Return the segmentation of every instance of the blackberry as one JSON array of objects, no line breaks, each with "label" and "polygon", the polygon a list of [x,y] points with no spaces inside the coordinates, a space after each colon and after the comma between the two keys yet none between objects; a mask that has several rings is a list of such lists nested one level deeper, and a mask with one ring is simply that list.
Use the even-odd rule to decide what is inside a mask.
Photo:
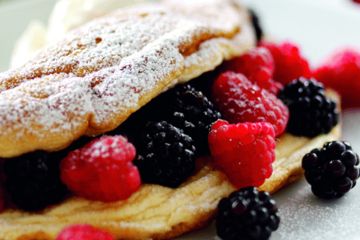
[{"label": "blackberry", "polygon": [[164,121],[159,122],[152,122],[148,123],[143,134],[142,143],[138,149],[138,154],[137,158],[134,162],[137,166],[140,172],[142,180],[147,183],[153,183],[173,188],[178,186],[194,173],[195,169],[195,150],[196,150],[191,137],[183,133],[183,131],[176,127]]},{"label": "blackberry", "polygon": [[49,153],[38,151],[5,161],[4,170],[6,178],[5,186],[13,203],[20,208],[27,211],[36,211],[44,209],[48,206],[59,202],[64,199],[68,192],[67,189],[60,179],[60,171],[59,167],[61,159],[64,157],[64,154],[58,153]]},{"label": "blackberry", "polygon": [[211,124],[221,117],[220,112],[216,110],[214,106],[202,92],[197,90],[192,85],[180,85],[156,98],[129,118],[120,128],[117,132],[125,133],[131,142],[132,142],[138,147],[141,143],[141,139],[138,138],[144,130],[144,126],[151,121],[166,121],[182,130],[193,139],[197,150],[196,154],[199,155],[209,153],[207,139]]},{"label": "blackberry", "polygon": [[252,24],[254,28],[256,36],[256,38],[258,42],[262,40],[263,36],[263,30],[261,24],[260,19],[258,15],[253,9],[249,9],[250,14],[251,18]]},{"label": "blackberry", "polygon": [[234,192],[227,198],[221,200],[218,206],[218,214],[216,220],[216,227],[218,236],[224,240],[263,240],[268,239],[273,231],[277,230],[280,222],[280,218],[277,214],[278,210],[275,202],[267,192],[259,192],[255,187],[248,187]]},{"label": "blackberry", "polygon": [[302,166],[305,171],[305,177],[307,181],[312,187],[312,192],[318,197],[326,199],[339,198],[349,191],[356,185],[356,181],[359,177],[359,157],[352,149],[349,143],[342,141],[327,142],[321,149],[315,149],[305,155],[302,161]]},{"label": "blackberry", "polygon": [[287,132],[300,136],[312,137],[330,132],[333,127],[336,126],[339,120],[339,113],[336,106],[336,103],[325,95],[324,88],[322,84],[314,80],[309,80],[302,78],[290,82],[279,94],[279,98],[289,107],[290,116],[287,128]]},{"label": "blackberry", "polygon": [[172,124],[181,129],[187,134],[193,138],[198,154],[205,154],[209,152],[208,145],[208,136],[210,129],[212,123],[221,118],[220,112],[216,110],[212,102],[211,103],[205,95],[200,91],[198,91],[190,85],[183,85],[176,88],[173,94],[174,98],[173,111],[169,120]]}]

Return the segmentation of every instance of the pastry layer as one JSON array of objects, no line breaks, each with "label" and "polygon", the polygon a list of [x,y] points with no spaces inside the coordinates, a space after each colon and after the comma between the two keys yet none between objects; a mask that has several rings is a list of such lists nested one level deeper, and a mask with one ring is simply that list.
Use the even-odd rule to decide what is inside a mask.
[{"label": "pastry layer", "polygon": [[227,59],[237,56],[255,45],[255,39],[247,11],[237,0],[166,0],[160,4],[143,5],[119,10],[104,18],[98,19],[71,33],[62,41],[45,49],[29,62],[20,68],[10,70],[0,74],[0,157],[9,158],[36,150],[55,151],[65,148],[76,139],[83,135],[97,135],[111,130],[117,127],[133,113],[162,92],[179,82],[187,81],[213,69]]},{"label": "pastry layer", "polygon": [[[0,240],[53,240],[59,231],[64,227],[70,224],[88,223],[111,232],[119,239],[168,239],[174,237],[203,226],[213,218],[219,200],[231,193],[234,189],[222,173],[213,169],[210,165],[205,165],[199,172],[180,187],[175,189],[166,188],[156,185],[145,185],[128,200],[114,203],[105,203],[89,201],[77,198],[73,198],[40,214],[30,214],[18,211],[8,211],[0,215]],[[274,164],[274,174],[270,177],[260,189],[272,192],[297,179],[302,175],[301,164],[302,157],[313,148],[320,147],[326,142],[340,138],[340,126],[336,126],[329,134],[310,139],[286,134],[278,140],[276,151],[276,160]]]}]

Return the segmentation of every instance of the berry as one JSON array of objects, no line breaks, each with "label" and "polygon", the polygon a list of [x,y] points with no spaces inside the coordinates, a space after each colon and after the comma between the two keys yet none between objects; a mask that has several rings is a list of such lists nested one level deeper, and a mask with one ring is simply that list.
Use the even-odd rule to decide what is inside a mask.
[{"label": "berry", "polygon": [[68,227],[61,231],[61,233],[57,236],[56,240],[114,240],[114,237],[110,234],[104,231],[91,226],[92,225],[75,225]]},{"label": "berry", "polygon": [[328,133],[339,122],[339,113],[336,107],[336,103],[325,95],[325,92],[322,84],[314,80],[309,80],[301,78],[288,84],[279,94],[279,98],[288,106],[290,113],[290,119],[287,127],[287,131],[295,135],[302,136],[313,137],[323,133]]},{"label": "berry", "polygon": [[354,187],[359,176],[359,156],[353,151],[351,146],[347,142],[339,141],[327,142],[321,149],[315,149],[305,155],[302,161],[302,166],[305,171],[305,176],[307,181],[312,187],[312,192],[318,197],[326,199],[339,198],[349,191]]},{"label": "berry", "polygon": [[223,171],[228,177],[232,184],[238,188],[253,186],[257,187],[263,184],[265,180],[271,176],[272,172],[272,164],[275,159],[275,135],[273,127],[268,123],[263,122],[259,123],[250,123],[228,124],[228,122],[219,119],[212,127],[209,137],[209,144],[213,160],[217,168]]},{"label": "berry", "polygon": [[152,122],[148,123],[143,134],[143,143],[141,144],[142,148],[139,149],[139,154],[135,163],[139,168],[143,182],[158,184],[169,187],[177,187],[195,172],[195,147],[192,138],[184,133],[178,128],[164,121],[160,122]]},{"label": "berry", "polygon": [[134,146],[121,136],[104,136],[94,140],[77,150],[70,152],[66,158],[61,162],[61,178],[68,188],[78,195],[91,200],[97,200],[107,202],[122,200],[126,199],[139,189],[140,185],[140,177],[137,168],[131,163],[136,154]]},{"label": "berry", "polygon": [[138,136],[141,136],[145,126],[148,122],[153,121],[157,122],[162,121],[166,121],[171,124],[184,131],[188,135],[192,137],[197,150],[196,155],[206,155],[209,151],[208,149],[207,136],[209,132],[211,124],[221,117],[220,113],[216,110],[214,106],[202,92],[196,90],[192,85],[181,85],[159,96],[129,119],[122,128],[126,132],[128,137],[139,147],[142,143]]},{"label": "berry", "polygon": [[50,205],[58,203],[65,198],[68,192],[65,185],[61,182],[59,166],[60,162],[64,155],[64,152],[54,153],[48,153],[40,151],[30,153],[19,157],[10,159],[5,162],[4,167],[5,177],[6,175],[5,187],[13,203],[21,209],[28,211],[36,211],[41,210]]},{"label": "berry", "polygon": [[224,240],[264,240],[269,239],[272,232],[278,229],[280,221],[278,214],[278,209],[275,202],[267,192],[259,192],[255,187],[248,187],[234,192],[228,197],[221,200],[218,206],[218,213],[216,219],[216,227],[218,236]]},{"label": "berry", "polygon": [[249,11],[251,18],[252,24],[254,28],[257,41],[259,42],[263,37],[263,30],[262,28],[260,19],[258,15],[253,9],[249,9]]},{"label": "berry", "polygon": [[357,51],[348,49],[346,50],[340,51],[331,56],[329,59],[324,62],[324,64],[314,71],[314,77],[321,82],[327,87],[331,88],[339,92],[342,97],[342,103],[344,107],[355,107],[360,106],[360,95],[358,94],[360,91],[360,51]]},{"label": "berry", "polygon": [[210,128],[212,123],[221,118],[220,112],[216,110],[213,104],[204,96],[202,92],[195,90],[192,86],[188,85],[184,85],[177,88],[175,92],[173,93],[175,98],[174,105],[174,110],[170,118],[170,122],[175,126],[183,130],[187,135],[191,136],[194,141],[198,154],[205,154],[209,152],[208,147],[208,143],[207,139]]},{"label": "berry", "polygon": [[278,136],[284,132],[288,119],[288,109],[283,103],[272,94],[265,90],[260,88],[249,81],[247,79],[244,75],[230,72],[227,72],[220,75],[218,79],[214,82],[213,89],[213,95],[214,101],[226,120],[230,121],[231,123],[250,122],[268,122],[272,124],[275,130],[276,136]]},{"label": "berry", "polygon": [[2,187],[2,182],[0,182],[0,214],[5,208],[5,195],[3,185]]},{"label": "berry", "polygon": [[286,84],[297,78],[302,77],[311,77],[311,71],[310,66],[308,62],[302,55],[300,51],[299,47],[292,43],[286,42],[280,44],[276,44],[268,42],[261,42],[260,46],[267,48],[271,53],[275,62],[274,80],[278,81],[284,84]]},{"label": "berry", "polygon": [[262,47],[258,47],[249,51],[245,54],[241,56],[224,63],[224,71],[231,71],[244,74],[252,83],[257,84],[261,88],[265,89],[275,94],[282,88],[281,84],[272,80],[273,75],[275,66],[273,58],[271,54],[267,49]]}]

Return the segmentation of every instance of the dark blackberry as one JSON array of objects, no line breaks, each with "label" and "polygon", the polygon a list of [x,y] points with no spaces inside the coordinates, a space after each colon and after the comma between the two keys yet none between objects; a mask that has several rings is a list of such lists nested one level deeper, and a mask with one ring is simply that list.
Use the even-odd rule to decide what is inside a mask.
[{"label": "dark blackberry", "polygon": [[248,187],[232,193],[229,197],[221,200],[218,206],[218,212],[216,220],[216,227],[218,236],[224,240],[263,240],[268,239],[273,231],[277,230],[280,222],[280,218],[277,214],[278,210],[275,202],[267,192],[259,192],[255,187]]},{"label": "dark blackberry", "polygon": [[196,147],[198,156],[199,155],[208,153],[208,143],[207,139],[211,124],[221,117],[220,113],[216,110],[214,106],[202,92],[196,90],[192,85],[180,85],[156,98],[129,118],[120,128],[118,132],[124,133],[129,139],[132,142],[138,147],[139,143],[139,137],[144,130],[146,123],[150,121],[166,121],[179,128],[192,138]]},{"label": "dark blackberry", "polygon": [[20,208],[27,211],[36,211],[44,209],[48,206],[59,202],[64,199],[68,192],[67,189],[60,179],[60,171],[59,167],[61,159],[64,157],[64,154],[58,153],[49,153],[38,151],[5,161],[4,170],[6,178],[5,186],[13,203]]},{"label": "dark blackberry", "polygon": [[153,183],[174,188],[178,186],[194,173],[195,169],[195,150],[196,150],[191,137],[183,133],[183,131],[176,127],[164,121],[160,122],[151,122],[147,125],[143,134],[143,142],[139,145],[137,158],[134,162],[137,166],[140,172],[143,182],[149,183]]},{"label": "dark blackberry", "polygon": [[258,15],[253,9],[249,9],[250,14],[251,18],[252,24],[254,28],[256,36],[256,38],[258,42],[262,40],[263,36],[263,29],[261,25],[260,19]]},{"label": "dark blackberry", "polygon": [[356,181],[359,177],[359,156],[355,153],[353,151],[351,147],[347,142],[339,141],[327,142],[321,149],[315,149],[305,155],[302,161],[302,166],[305,171],[305,176],[307,181],[312,187],[312,192],[318,197],[326,199],[339,198],[349,191],[356,185]]},{"label": "dark blackberry", "polygon": [[190,85],[183,85],[175,89],[174,94],[174,98],[173,111],[169,121],[174,125],[179,128],[183,130],[187,134],[193,138],[198,154],[205,154],[209,152],[208,147],[208,135],[212,123],[221,118],[220,112],[216,110],[214,106],[202,92],[197,90]]},{"label": "dark blackberry", "polygon": [[302,136],[313,137],[321,134],[330,132],[333,127],[336,126],[339,120],[339,113],[335,102],[326,96],[323,85],[315,80],[309,80],[301,78],[293,81],[284,87],[284,89],[280,91],[279,98],[289,107],[290,116],[287,128],[287,131],[295,135]]}]

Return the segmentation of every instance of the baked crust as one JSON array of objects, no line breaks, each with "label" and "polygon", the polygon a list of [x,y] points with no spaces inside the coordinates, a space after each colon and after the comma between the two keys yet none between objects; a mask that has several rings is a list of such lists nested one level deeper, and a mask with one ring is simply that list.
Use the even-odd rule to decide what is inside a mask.
[{"label": "baked crust", "polygon": [[[180,187],[175,189],[166,188],[156,185],[145,185],[128,200],[114,203],[106,203],[90,201],[78,198],[72,198],[61,204],[38,214],[30,214],[18,211],[8,211],[0,215],[0,240],[53,240],[60,230],[64,227],[71,224],[87,223],[104,229],[112,233],[119,239],[167,239],[175,237],[201,227],[210,221],[215,213],[218,201],[232,192],[234,189],[223,174],[207,164],[199,170],[199,172]],[[277,141],[276,155],[277,159],[274,164],[274,174],[259,188],[273,193],[282,187],[302,176],[301,161],[302,157],[313,148],[320,147],[326,142],[340,138],[340,126],[336,126],[329,134],[310,139],[286,134]]]},{"label": "baked crust", "polygon": [[0,157],[7,158],[13,157],[36,150],[55,151],[65,148],[81,135],[97,135],[115,129],[133,113],[159,94],[177,83],[187,81],[213,69],[224,61],[242,53],[255,45],[255,40],[247,10],[234,0],[181,0],[183,1],[167,0],[160,4],[141,5],[125,9],[121,9],[106,17],[98,19],[71,33],[62,41],[45,49],[32,60],[20,68],[10,70],[0,74]]}]

